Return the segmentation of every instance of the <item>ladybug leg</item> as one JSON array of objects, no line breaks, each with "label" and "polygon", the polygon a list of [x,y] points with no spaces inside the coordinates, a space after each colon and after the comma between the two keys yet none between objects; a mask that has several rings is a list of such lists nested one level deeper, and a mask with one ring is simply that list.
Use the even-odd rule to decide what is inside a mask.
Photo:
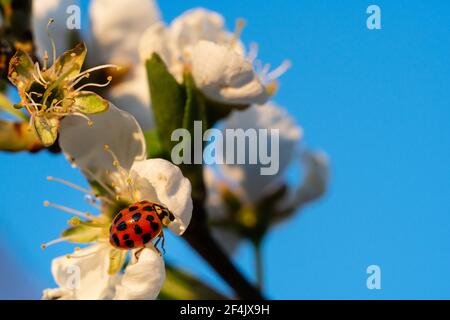
[{"label": "ladybug leg", "polygon": [[161,240],[162,240],[162,242],[161,249],[163,250],[163,254],[167,253],[166,252],[164,248],[165,239],[163,231],[161,231],[161,232],[157,239],[155,243],[155,247],[158,251],[161,255],[161,253],[157,247]]},{"label": "ladybug leg", "polygon": [[165,247],[164,249],[165,241],[165,237],[163,232],[162,231],[160,237],[162,240],[161,247],[163,251],[163,254],[167,253],[166,252]]},{"label": "ladybug leg", "polygon": [[138,259],[140,255],[140,254],[145,247],[143,247],[141,248],[136,251],[135,251],[134,255],[137,261]]}]

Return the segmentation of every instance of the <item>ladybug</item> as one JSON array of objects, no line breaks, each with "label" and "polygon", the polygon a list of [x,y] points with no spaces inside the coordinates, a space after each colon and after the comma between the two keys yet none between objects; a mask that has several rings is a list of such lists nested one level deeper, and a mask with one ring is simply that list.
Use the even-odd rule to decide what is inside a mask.
[{"label": "ladybug", "polygon": [[164,206],[144,200],[133,204],[121,210],[115,217],[110,228],[110,244],[114,247],[119,249],[128,250],[138,248],[144,248],[146,244],[157,238],[155,245],[155,249],[161,239],[163,240],[162,245],[163,250],[164,242],[163,225],[167,225],[175,219],[174,215]]}]

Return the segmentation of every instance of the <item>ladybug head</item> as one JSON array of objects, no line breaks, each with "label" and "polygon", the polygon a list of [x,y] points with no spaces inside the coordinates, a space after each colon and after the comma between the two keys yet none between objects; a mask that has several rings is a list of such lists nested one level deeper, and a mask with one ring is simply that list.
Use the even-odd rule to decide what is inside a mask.
[{"label": "ladybug head", "polygon": [[175,216],[171,213],[169,209],[163,206],[158,204],[154,204],[154,207],[156,212],[162,223],[166,226],[170,224],[171,222],[175,220]]}]

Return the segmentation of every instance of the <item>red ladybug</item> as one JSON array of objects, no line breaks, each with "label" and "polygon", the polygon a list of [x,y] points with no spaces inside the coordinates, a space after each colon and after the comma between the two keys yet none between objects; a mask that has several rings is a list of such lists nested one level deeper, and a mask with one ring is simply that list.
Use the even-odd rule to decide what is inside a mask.
[{"label": "red ladybug", "polygon": [[174,215],[164,206],[147,201],[139,201],[120,211],[115,217],[110,228],[110,244],[116,248],[126,250],[145,247],[145,245],[154,239],[158,237],[155,247],[162,238],[164,244],[163,225],[167,225],[175,219]]}]

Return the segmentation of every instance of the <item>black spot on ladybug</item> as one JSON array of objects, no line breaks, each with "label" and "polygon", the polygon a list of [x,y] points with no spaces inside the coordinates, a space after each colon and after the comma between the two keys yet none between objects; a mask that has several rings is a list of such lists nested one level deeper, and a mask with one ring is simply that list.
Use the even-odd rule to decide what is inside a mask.
[{"label": "black spot on ladybug", "polygon": [[115,245],[118,247],[120,246],[120,242],[118,237],[117,234],[113,234],[112,237],[113,240]]},{"label": "black spot on ladybug", "polygon": [[129,234],[125,234],[124,236],[123,234],[123,240],[127,240],[131,237],[130,236]]},{"label": "black spot on ladybug", "polygon": [[157,231],[159,228],[159,224],[155,222],[151,222],[151,226],[153,230]]},{"label": "black spot on ladybug", "polygon": [[149,233],[145,233],[147,234],[142,235],[142,240],[144,244],[148,243],[151,239],[151,234]]},{"label": "black spot on ladybug", "polygon": [[131,206],[127,209],[130,211],[135,211],[140,207],[136,206]]},{"label": "black spot on ladybug", "polygon": [[116,228],[118,229],[116,230],[123,231],[127,229],[127,225],[123,220],[122,222],[118,224]]},{"label": "black spot on ladybug", "polygon": [[141,227],[140,226],[136,224],[135,226],[134,224],[134,232],[138,235],[142,233],[143,231]]},{"label": "black spot on ladybug", "polygon": [[142,214],[138,212],[138,213],[133,214],[132,219],[135,221],[133,222],[138,222],[140,219],[142,215]]},{"label": "black spot on ladybug", "polygon": [[146,218],[146,220],[151,222],[154,221],[154,217],[152,215],[148,215]]},{"label": "black spot on ladybug", "polygon": [[149,212],[154,211],[153,207],[151,206],[146,206],[142,208],[144,209],[142,210],[147,211],[151,211]]},{"label": "black spot on ladybug", "polygon": [[114,219],[113,223],[116,224],[118,221],[119,220],[121,219],[123,215],[121,214],[123,213],[119,213]]},{"label": "black spot on ladybug", "polygon": [[134,241],[132,240],[127,240],[126,242],[125,240],[125,245],[130,248],[133,248],[134,246]]}]

